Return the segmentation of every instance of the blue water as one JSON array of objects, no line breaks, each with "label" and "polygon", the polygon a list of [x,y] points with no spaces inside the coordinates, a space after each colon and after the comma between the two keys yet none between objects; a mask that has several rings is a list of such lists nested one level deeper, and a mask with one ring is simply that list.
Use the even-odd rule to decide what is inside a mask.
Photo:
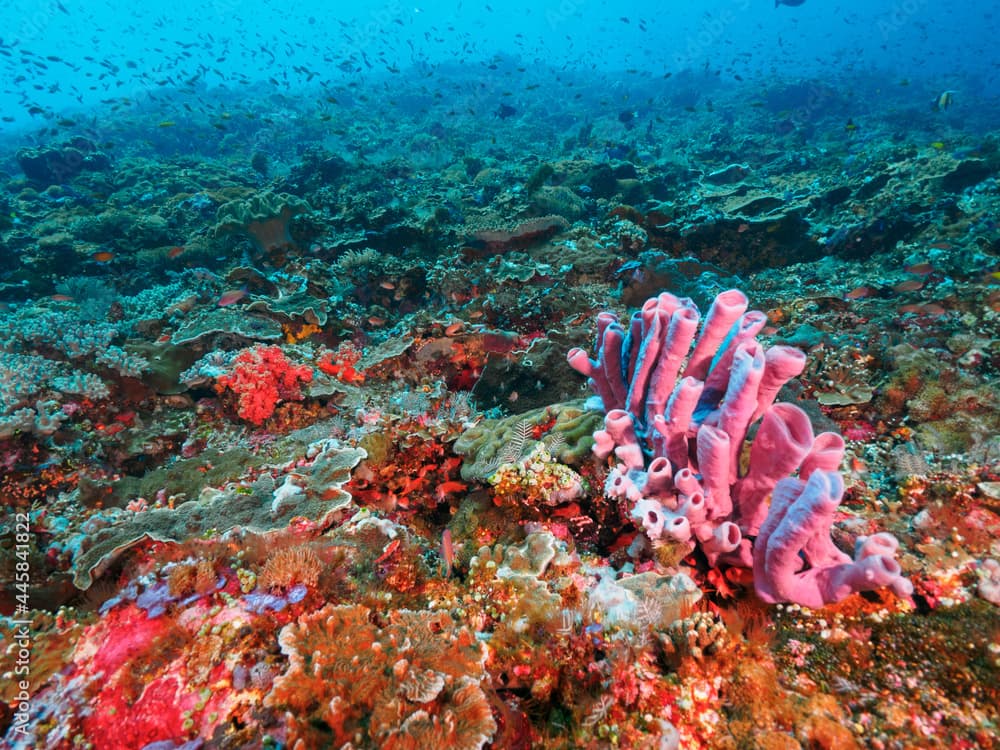
[{"label": "blue water", "polygon": [[[998,21],[992,2],[932,3],[927,0],[879,0],[855,3],[808,0],[799,7],[774,7],[771,0],[689,3],[552,0],[548,2],[391,0],[326,3],[218,0],[145,3],[12,0],[0,10],[0,105],[2,134],[34,134],[66,117],[112,117],[115,113],[151,106],[178,107],[164,98],[176,93],[231,98],[276,93],[322,104],[332,90],[352,85],[369,92],[377,116],[379,87],[401,80],[436,93],[442,113],[457,106],[492,110],[503,93],[516,106],[533,92],[543,94],[551,108],[572,107],[571,81],[591,75],[624,107],[639,84],[657,84],[641,92],[655,96],[670,90],[669,76],[699,71],[723,86],[742,87],[750,99],[778,81],[818,77],[830,81],[851,80],[864,109],[880,98],[927,105],[943,90],[955,90],[955,116],[974,120],[996,106],[1000,87],[997,49]],[[163,115],[179,120],[192,114],[182,107]]]}]

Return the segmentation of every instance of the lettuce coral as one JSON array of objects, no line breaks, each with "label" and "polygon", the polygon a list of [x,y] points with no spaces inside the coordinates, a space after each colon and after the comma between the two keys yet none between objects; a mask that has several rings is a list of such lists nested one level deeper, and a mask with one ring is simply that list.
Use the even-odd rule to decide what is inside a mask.
[{"label": "lettuce coral", "polygon": [[360,448],[343,448],[331,443],[318,450],[307,477],[305,489],[295,504],[274,506],[275,479],[267,473],[245,488],[230,484],[225,490],[206,488],[198,499],[186,502],[174,508],[156,508],[123,516],[103,528],[95,521],[82,537],[69,546],[80,547],[73,560],[74,584],[84,590],[120,555],[145,539],[169,542],[182,542],[210,531],[221,535],[238,528],[259,534],[285,528],[292,517],[307,518],[316,528],[323,529],[353,508],[350,494],[340,487],[349,480],[351,471],[367,454]]},{"label": "lettuce coral", "polygon": [[228,202],[219,207],[217,215],[218,223],[215,228],[216,235],[235,233],[246,235],[260,251],[270,251],[295,245],[288,228],[292,217],[311,208],[306,202],[292,195],[265,191],[246,200],[237,200]]}]

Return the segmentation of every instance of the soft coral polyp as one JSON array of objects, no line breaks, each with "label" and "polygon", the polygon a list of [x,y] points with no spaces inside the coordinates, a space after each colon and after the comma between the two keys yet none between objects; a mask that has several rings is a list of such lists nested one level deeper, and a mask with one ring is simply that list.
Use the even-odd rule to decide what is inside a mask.
[{"label": "soft coral polyp", "polygon": [[272,415],[279,401],[299,400],[303,398],[300,385],[312,381],[312,369],[306,365],[296,366],[290,363],[278,346],[262,346],[242,351],[234,360],[232,373],[218,377],[217,389],[219,393],[229,388],[237,395],[239,416],[255,425],[260,425]]}]

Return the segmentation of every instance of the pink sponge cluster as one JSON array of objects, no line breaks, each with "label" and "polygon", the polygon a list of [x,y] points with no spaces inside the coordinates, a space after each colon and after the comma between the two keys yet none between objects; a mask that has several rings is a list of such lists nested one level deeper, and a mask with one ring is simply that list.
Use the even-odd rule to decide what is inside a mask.
[{"label": "pink sponge cluster", "polygon": [[[606,495],[626,501],[633,517],[654,543],[665,540],[700,548],[711,563],[753,567],[757,593],[767,601],[788,601],[814,607],[839,600],[853,592],[889,585],[901,595],[911,591],[894,558],[896,540],[885,533],[861,542],[853,561],[833,546],[828,531],[844,487],[837,471],[844,453],[844,440],[834,433],[814,434],[806,413],[794,405],[774,402],[780,387],[804,370],[805,354],[791,347],[777,346],[766,350],[755,338],[767,320],[761,311],[748,311],[749,302],[743,292],[731,289],[717,296],[703,323],[694,302],[665,293],[648,300],[625,328],[612,313],[599,314],[596,359],[577,348],[567,353],[570,366],[588,377],[606,415],[604,429],[595,433],[594,452],[602,459],[614,454],[617,461],[606,482]],[[750,428],[758,420],[762,420],[750,450],[749,467],[741,476],[738,461]]]},{"label": "pink sponge cluster", "polygon": [[257,426],[272,415],[278,402],[302,399],[300,384],[310,382],[313,374],[309,365],[295,366],[289,362],[280,348],[276,346],[262,346],[242,351],[234,360],[231,373],[219,376],[216,387],[219,392],[230,389],[238,396],[238,415]]}]

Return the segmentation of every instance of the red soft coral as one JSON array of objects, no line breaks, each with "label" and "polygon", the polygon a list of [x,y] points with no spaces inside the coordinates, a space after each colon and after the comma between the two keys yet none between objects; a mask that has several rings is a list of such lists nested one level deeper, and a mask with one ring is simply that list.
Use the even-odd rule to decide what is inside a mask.
[{"label": "red soft coral", "polygon": [[318,368],[323,372],[336,378],[342,382],[353,384],[363,383],[365,379],[365,374],[354,367],[361,358],[362,352],[349,341],[341,344],[337,350],[325,352],[317,362]]},{"label": "red soft coral", "polygon": [[299,400],[303,398],[299,384],[311,381],[313,373],[309,365],[294,366],[285,357],[281,349],[276,346],[262,346],[242,351],[234,360],[232,372],[219,377],[216,388],[220,393],[228,388],[238,395],[238,416],[258,426],[272,415],[278,401]]}]

